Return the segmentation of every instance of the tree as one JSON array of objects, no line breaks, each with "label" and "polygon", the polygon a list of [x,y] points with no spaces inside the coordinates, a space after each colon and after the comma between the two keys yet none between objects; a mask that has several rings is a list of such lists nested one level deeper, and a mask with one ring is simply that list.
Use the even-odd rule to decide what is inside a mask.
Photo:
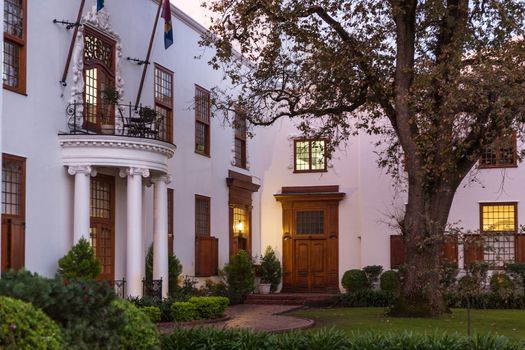
[{"label": "tree", "polygon": [[82,237],[71,249],[67,254],[58,261],[58,265],[59,267],[57,271],[58,275],[64,278],[71,279],[96,279],[101,271],[101,264],[95,255],[94,251],[89,241]]},{"label": "tree", "polygon": [[437,316],[447,311],[439,285],[440,264],[444,233],[451,205],[457,188],[479,159],[482,151],[498,138],[513,132],[521,133],[525,119],[525,49],[523,40],[525,2],[521,0],[302,0],[207,0],[205,6],[214,13],[210,35],[203,39],[203,44],[215,47],[216,53],[210,62],[213,67],[225,69],[226,76],[237,89],[235,93],[216,90],[214,102],[218,110],[232,111],[241,107],[252,125],[269,125],[283,117],[297,118],[300,131],[309,136],[330,138],[329,151],[352,135],[362,132],[379,135],[380,165],[386,167],[391,175],[406,181],[408,202],[403,218],[399,222],[407,252],[406,271],[400,301],[393,312],[402,315]]}]

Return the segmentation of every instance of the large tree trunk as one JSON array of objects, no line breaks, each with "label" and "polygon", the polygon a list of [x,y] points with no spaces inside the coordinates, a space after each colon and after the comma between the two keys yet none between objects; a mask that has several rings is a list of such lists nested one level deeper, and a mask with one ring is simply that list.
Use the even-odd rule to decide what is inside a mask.
[{"label": "large tree trunk", "polygon": [[449,213],[456,187],[450,184],[439,186],[439,189],[429,194],[421,185],[411,182],[409,190],[409,198],[404,218],[401,227],[405,243],[407,259],[403,273],[403,283],[400,297],[396,305],[391,311],[391,316],[424,317],[433,317],[441,315],[449,311],[444,299],[440,284],[441,276],[441,264],[444,235]]}]

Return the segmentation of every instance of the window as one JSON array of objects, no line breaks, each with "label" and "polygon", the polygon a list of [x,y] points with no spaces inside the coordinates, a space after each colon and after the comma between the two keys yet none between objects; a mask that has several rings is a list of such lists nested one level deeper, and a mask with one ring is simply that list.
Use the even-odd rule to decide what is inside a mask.
[{"label": "window", "polygon": [[241,112],[237,111],[235,115],[234,126],[235,130],[234,145],[235,154],[234,158],[235,162],[235,166],[242,168],[246,168],[247,164],[246,139],[247,129],[246,116]]},{"label": "window", "polygon": [[316,211],[300,211],[296,212],[296,234],[324,234],[324,210],[318,210]]},{"label": "window", "polygon": [[327,168],[327,162],[325,154],[325,140],[295,140],[295,164],[294,166],[295,172],[324,172]]},{"label": "window", "polygon": [[195,195],[195,236],[210,236],[210,198],[198,195]]},{"label": "window", "polygon": [[11,269],[17,270],[23,268],[25,263],[25,159],[20,157],[4,154],[2,161],[2,215],[1,246],[1,271],[5,271]]},{"label": "window", "polygon": [[169,254],[173,254],[174,246],[174,220],[173,216],[174,206],[173,199],[174,201],[174,190],[168,188],[167,191],[167,203],[168,209],[167,207],[168,217],[168,250]]},{"label": "window", "polygon": [[505,263],[514,262],[515,258],[515,236],[517,232],[517,203],[495,203],[491,204],[480,204],[481,227],[481,231],[483,239],[484,253],[484,261],[488,263],[493,267],[503,267]]},{"label": "window", "polygon": [[4,0],[4,49],[3,72],[3,85],[6,89],[20,93],[25,94],[26,90],[26,36],[27,4],[26,0]]},{"label": "window", "polygon": [[115,63],[115,42],[111,39],[93,29],[86,26],[84,30],[84,79],[85,83],[84,96],[85,110],[84,127],[90,130],[100,130],[102,125],[110,126],[115,124],[115,114],[114,107],[106,100],[111,100],[114,96]]},{"label": "window", "polygon": [[513,134],[502,137],[497,139],[492,146],[484,149],[480,158],[480,168],[492,168],[513,167],[517,166],[516,136],[514,132]]},{"label": "window", "polygon": [[155,66],[154,79],[154,88],[155,110],[159,118],[158,129],[160,139],[170,142],[173,141],[172,133],[173,123],[173,73],[170,71],[156,64]]},{"label": "window", "polygon": [[195,96],[195,116],[196,120],[195,131],[195,151],[200,154],[208,156],[210,155],[210,129],[211,109],[210,92],[196,85]]}]

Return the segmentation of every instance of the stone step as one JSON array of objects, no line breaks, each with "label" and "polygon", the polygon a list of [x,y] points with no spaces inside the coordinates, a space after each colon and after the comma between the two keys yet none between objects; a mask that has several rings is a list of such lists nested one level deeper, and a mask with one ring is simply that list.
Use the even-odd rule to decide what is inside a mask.
[{"label": "stone step", "polygon": [[274,294],[267,294],[269,295],[255,294],[249,295],[245,302],[247,304],[270,305],[304,305],[310,303],[316,303],[329,302],[336,295],[332,294],[324,294],[302,293],[278,293]]}]

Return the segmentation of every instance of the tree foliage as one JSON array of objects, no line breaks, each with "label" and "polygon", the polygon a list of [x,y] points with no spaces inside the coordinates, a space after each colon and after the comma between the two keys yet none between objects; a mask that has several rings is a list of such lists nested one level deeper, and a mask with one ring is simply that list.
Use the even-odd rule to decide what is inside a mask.
[{"label": "tree foliage", "polygon": [[84,238],[81,238],[64,257],[59,260],[58,264],[59,266],[58,273],[62,278],[73,279],[77,278],[84,279],[94,279],[101,273],[101,263],[97,258],[89,241]]}]

